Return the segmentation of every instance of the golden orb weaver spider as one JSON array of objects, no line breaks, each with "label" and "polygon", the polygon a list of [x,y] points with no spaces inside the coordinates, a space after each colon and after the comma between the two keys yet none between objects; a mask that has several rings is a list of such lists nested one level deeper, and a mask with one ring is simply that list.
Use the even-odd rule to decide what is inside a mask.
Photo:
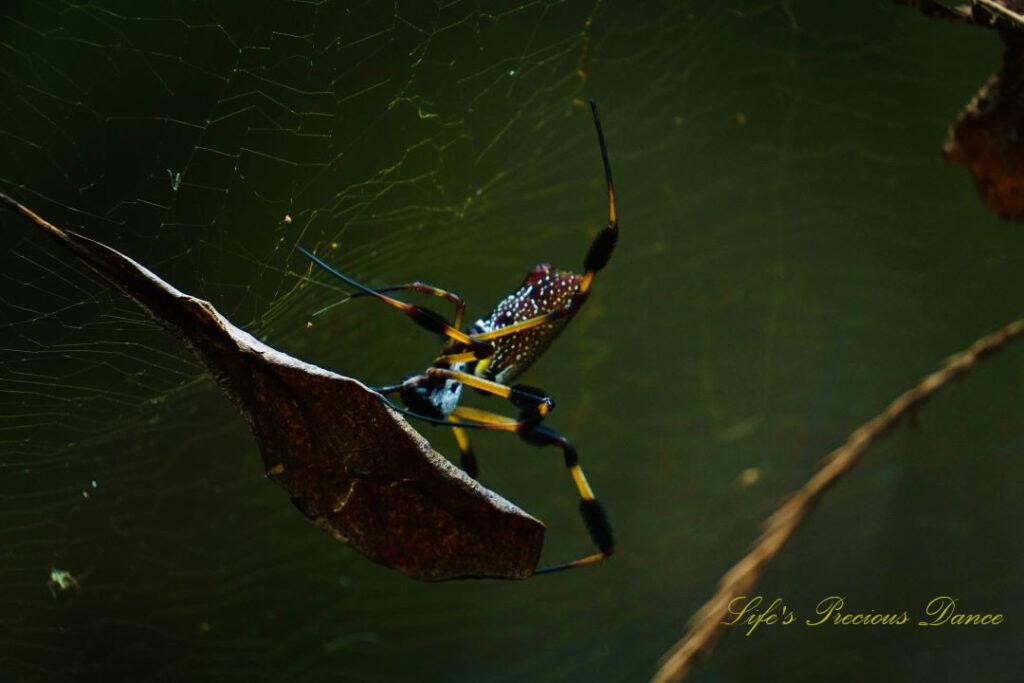
[{"label": "golden orb weaver spider", "polygon": [[[360,291],[354,296],[369,295],[405,313],[419,326],[448,338],[440,354],[426,371],[397,384],[375,389],[384,403],[404,415],[452,429],[461,454],[462,468],[475,479],[480,471],[465,430],[482,429],[515,433],[530,445],[559,447],[580,496],[580,512],[598,552],[574,561],[539,569],[538,574],[596,563],[613,554],[614,537],[608,516],[595,496],[581,468],[577,452],[568,439],[541,423],[554,406],[553,399],[537,387],[510,383],[527,370],[552,343],[589,296],[595,274],[606,266],[617,242],[618,226],[612,175],[596,102],[589,100],[605,172],[609,204],[609,223],[594,239],[585,258],[583,275],[557,270],[545,263],[535,266],[527,275],[522,286],[495,307],[488,317],[477,320],[465,333],[461,329],[466,303],[454,293],[419,282],[373,289],[348,277],[300,246],[297,250],[327,272]],[[457,405],[465,386],[506,399],[520,411],[517,418]],[[406,290],[448,299],[456,308],[452,323],[431,309],[397,300],[385,293]],[[391,402],[386,396],[397,393],[406,407]]]}]

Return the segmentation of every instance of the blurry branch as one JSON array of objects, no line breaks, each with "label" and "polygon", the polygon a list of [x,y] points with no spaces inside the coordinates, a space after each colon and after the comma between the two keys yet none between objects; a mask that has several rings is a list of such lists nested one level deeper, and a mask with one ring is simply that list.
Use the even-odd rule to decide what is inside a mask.
[{"label": "blurry branch", "polygon": [[968,4],[950,6],[936,0],[892,0],[898,4],[918,9],[921,13],[929,17],[982,26],[995,27],[1001,23],[1010,27],[1024,28],[1023,3],[1018,0],[973,0]]},{"label": "blurry branch", "polygon": [[767,565],[778,553],[808,515],[814,505],[827,489],[852,468],[873,443],[896,426],[940,389],[973,368],[981,358],[1002,349],[1017,337],[1024,336],[1024,317],[975,342],[966,350],[949,358],[941,369],[925,377],[921,382],[898,397],[881,413],[853,432],[845,443],[824,458],[817,473],[800,489],[791,496],[765,521],[763,533],[749,552],[720,579],[717,593],[694,614],[689,632],[662,657],[659,669],[651,681],[657,683],[677,682],[684,680],[697,656],[709,654],[722,630],[729,603],[736,597],[748,595]]},{"label": "blurry branch", "polygon": [[1013,0],[1001,2],[994,0],[974,0],[974,4],[983,7],[996,16],[1001,16],[1016,23],[1019,28],[1024,26],[1024,16],[1014,8],[1010,6],[1013,2]]},{"label": "blurry branch", "polygon": [[931,18],[936,18],[961,22],[973,23],[971,15],[970,7],[962,5],[955,7],[950,7],[941,3],[936,0],[894,0],[895,3],[906,6],[918,9],[923,14]]}]

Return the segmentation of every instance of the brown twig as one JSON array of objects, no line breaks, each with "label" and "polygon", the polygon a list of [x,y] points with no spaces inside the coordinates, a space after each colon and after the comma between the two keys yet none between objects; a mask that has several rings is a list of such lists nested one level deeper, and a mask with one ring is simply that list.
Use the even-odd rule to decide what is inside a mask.
[{"label": "brown twig", "polygon": [[966,5],[951,7],[947,6],[936,0],[892,0],[897,4],[907,6],[918,10],[927,17],[951,21],[959,23],[973,24],[970,7]]},{"label": "brown twig", "polygon": [[1004,28],[1024,29],[1024,15],[1019,10],[1020,0],[973,0],[968,4],[949,6],[937,0],[893,0],[895,3],[917,9],[925,16],[988,28],[996,27],[996,21]]},{"label": "brown twig", "polygon": [[941,369],[925,377],[921,382],[898,397],[881,413],[853,432],[845,443],[825,457],[819,469],[804,486],[787,499],[765,522],[763,533],[749,552],[720,579],[717,593],[694,614],[688,633],[662,657],[659,670],[651,680],[655,683],[679,682],[685,678],[697,656],[709,653],[721,631],[730,601],[739,596],[748,595],[768,563],[775,557],[806,517],[825,490],[851,469],[872,444],[948,383],[969,371],[980,358],[1003,348],[1015,338],[1024,335],[1024,317],[975,342],[966,350],[949,358]]},{"label": "brown twig", "polygon": [[974,0],[975,4],[981,5],[994,14],[999,15],[1014,22],[1019,27],[1024,27],[1024,15],[1001,3],[990,0]]}]

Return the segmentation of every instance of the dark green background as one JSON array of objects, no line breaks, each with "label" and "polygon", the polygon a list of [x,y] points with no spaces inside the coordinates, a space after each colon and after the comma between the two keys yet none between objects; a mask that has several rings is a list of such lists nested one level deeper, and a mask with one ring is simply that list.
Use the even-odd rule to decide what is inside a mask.
[{"label": "dark green background", "polygon": [[[1023,230],[988,215],[963,168],[943,165],[938,152],[948,124],[1000,61],[994,34],[934,22],[887,2],[793,2],[259,3],[12,3],[0,11],[0,187],[54,221],[119,248],[280,349],[372,383],[393,380],[426,366],[438,343],[383,307],[356,299],[313,319],[311,313],[344,297],[321,278],[311,284],[292,247],[338,245],[330,259],[373,285],[420,279],[457,290],[481,316],[539,260],[574,269],[605,216],[599,157],[587,111],[573,100],[594,96],[601,105],[623,221],[620,246],[587,307],[524,381],[545,387],[559,402],[549,424],[572,437],[618,531],[619,553],[603,566],[517,583],[421,584],[363,559],[306,522],[262,473],[257,448],[243,420],[181,344],[20,220],[4,216],[0,271],[0,678],[6,680],[244,680],[643,681],[774,507],[850,432],[946,357],[1021,314]],[[1014,348],[986,363],[885,440],[827,496],[758,586],[808,617],[821,597],[842,594],[850,610],[919,613],[934,595],[953,594],[966,611],[1005,613],[1005,624],[991,628],[761,628],[749,637],[731,632],[695,681],[1011,680],[1023,668],[1024,564],[1021,546],[1024,348]],[[475,439],[485,483],[548,523],[546,563],[591,552],[558,454],[486,434]],[[74,573],[82,586],[53,598],[46,584],[51,565]],[[455,451],[449,434],[424,428],[438,450]],[[754,467],[762,476],[752,487],[738,484],[739,472]]]}]

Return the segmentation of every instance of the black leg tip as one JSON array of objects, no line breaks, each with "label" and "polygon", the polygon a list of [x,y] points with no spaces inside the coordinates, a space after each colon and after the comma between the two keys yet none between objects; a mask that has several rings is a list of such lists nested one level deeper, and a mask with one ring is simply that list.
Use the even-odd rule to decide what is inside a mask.
[{"label": "black leg tip", "polygon": [[618,236],[617,227],[613,227],[609,225],[598,234],[591,246],[586,256],[584,263],[584,267],[585,271],[597,272],[603,269],[609,261],[616,245]]},{"label": "black leg tip", "polygon": [[593,541],[604,555],[609,556],[613,554],[615,545],[614,536],[609,519],[601,503],[595,499],[580,501],[580,510],[585,523]]},{"label": "black leg tip", "polygon": [[478,462],[473,452],[469,451],[461,454],[461,467],[472,479],[479,479],[479,467]]}]

